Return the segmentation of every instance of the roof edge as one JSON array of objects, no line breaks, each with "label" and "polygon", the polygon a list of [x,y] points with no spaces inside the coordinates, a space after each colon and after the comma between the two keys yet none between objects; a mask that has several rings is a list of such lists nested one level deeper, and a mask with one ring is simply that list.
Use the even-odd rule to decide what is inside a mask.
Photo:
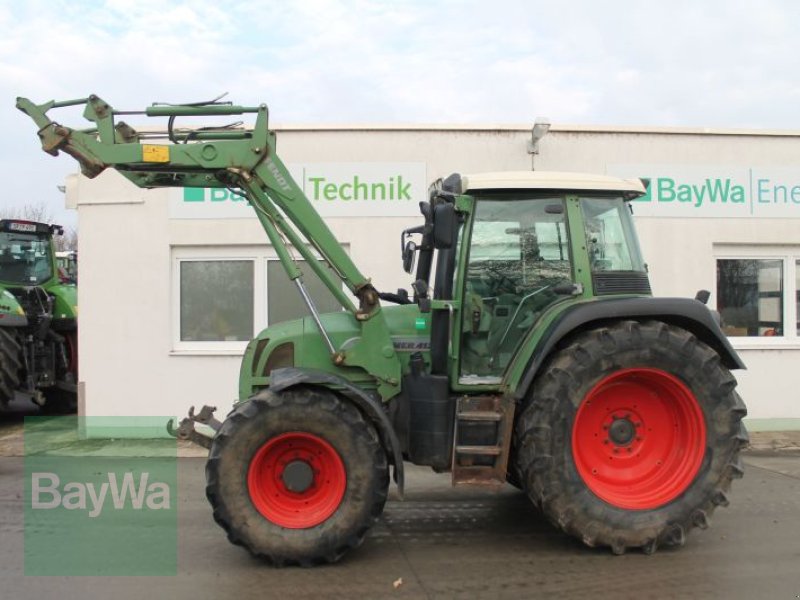
[{"label": "roof edge", "polygon": [[[767,137],[800,137],[800,129],[715,128],[711,127],[654,126],[634,125],[595,125],[560,123],[552,123],[549,130],[550,133],[604,133],[683,135],[742,136]],[[476,124],[414,124],[410,123],[398,124],[379,123],[375,124],[355,123],[331,124],[304,124],[272,123],[270,128],[277,131],[469,131],[492,132],[530,132],[534,124],[502,124],[498,123]]]}]

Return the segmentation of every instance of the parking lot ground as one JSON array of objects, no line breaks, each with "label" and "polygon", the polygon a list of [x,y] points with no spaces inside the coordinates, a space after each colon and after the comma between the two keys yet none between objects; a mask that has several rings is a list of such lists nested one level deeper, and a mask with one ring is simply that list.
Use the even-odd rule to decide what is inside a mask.
[{"label": "parking lot ground", "polygon": [[[716,511],[711,529],[691,532],[683,549],[660,551],[650,557],[634,551],[618,558],[605,549],[591,549],[555,530],[530,504],[524,494],[509,486],[495,492],[471,488],[451,488],[447,475],[436,475],[427,469],[408,466],[406,499],[390,498],[384,514],[362,546],[336,565],[313,568],[272,568],[227,542],[224,533],[214,522],[204,494],[203,458],[179,458],[178,509],[178,575],[161,577],[24,577],[23,572],[23,457],[0,457],[0,598],[66,598],[173,599],[238,598],[582,598],[600,596],[607,598],[797,598],[800,593],[800,454],[747,455],[745,478],[734,483],[730,507]],[[133,528],[114,532],[121,544],[147,533]]]}]

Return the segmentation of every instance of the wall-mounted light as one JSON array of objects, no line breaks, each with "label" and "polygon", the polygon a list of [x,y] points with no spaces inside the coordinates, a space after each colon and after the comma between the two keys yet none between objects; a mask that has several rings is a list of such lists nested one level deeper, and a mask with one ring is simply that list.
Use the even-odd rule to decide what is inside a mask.
[{"label": "wall-mounted light", "polygon": [[543,117],[537,117],[531,132],[532,136],[531,140],[528,145],[528,154],[539,154],[539,142],[547,133],[551,125],[549,118]]},{"label": "wall-mounted light", "polygon": [[539,142],[547,133],[551,125],[549,118],[543,117],[537,117],[531,132],[531,139],[528,144],[528,152],[531,156],[531,167],[534,171],[534,159],[535,155],[539,154]]}]

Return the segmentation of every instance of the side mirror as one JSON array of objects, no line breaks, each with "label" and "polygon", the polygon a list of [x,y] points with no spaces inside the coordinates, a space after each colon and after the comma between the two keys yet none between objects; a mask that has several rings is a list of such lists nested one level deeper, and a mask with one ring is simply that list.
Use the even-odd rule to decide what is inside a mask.
[{"label": "side mirror", "polygon": [[405,245],[402,252],[402,256],[403,268],[405,272],[410,274],[413,268],[415,260],[415,256],[417,248],[416,243],[412,240],[408,240]]},{"label": "side mirror", "polygon": [[452,203],[441,203],[434,206],[433,223],[433,241],[435,249],[447,249],[452,248],[455,243],[457,223],[455,208]]}]

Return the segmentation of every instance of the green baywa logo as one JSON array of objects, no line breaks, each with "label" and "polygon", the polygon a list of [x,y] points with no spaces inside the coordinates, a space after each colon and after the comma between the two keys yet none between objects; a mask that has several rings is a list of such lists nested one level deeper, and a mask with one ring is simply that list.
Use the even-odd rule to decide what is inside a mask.
[{"label": "green baywa logo", "polygon": [[[345,179],[339,178],[335,179],[321,176],[306,176],[303,188],[310,200],[318,202],[349,201],[411,201],[413,197],[411,182],[401,174],[397,174],[377,179],[355,175]],[[184,188],[182,200],[186,203],[212,203],[237,202],[247,205],[246,198],[223,188]],[[269,163],[270,169],[278,184],[285,192],[290,190],[288,182],[277,170],[274,164]]]},{"label": "green baywa logo", "polygon": [[730,178],[706,178],[700,183],[682,183],[671,177],[659,177],[652,182],[647,193],[641,200],[645,202],[654,201],[661,203],[669,203],[674,202],[690,204],[697,209],[705,204],[744,204],[746,200],[744,186],[736,183]]}]

